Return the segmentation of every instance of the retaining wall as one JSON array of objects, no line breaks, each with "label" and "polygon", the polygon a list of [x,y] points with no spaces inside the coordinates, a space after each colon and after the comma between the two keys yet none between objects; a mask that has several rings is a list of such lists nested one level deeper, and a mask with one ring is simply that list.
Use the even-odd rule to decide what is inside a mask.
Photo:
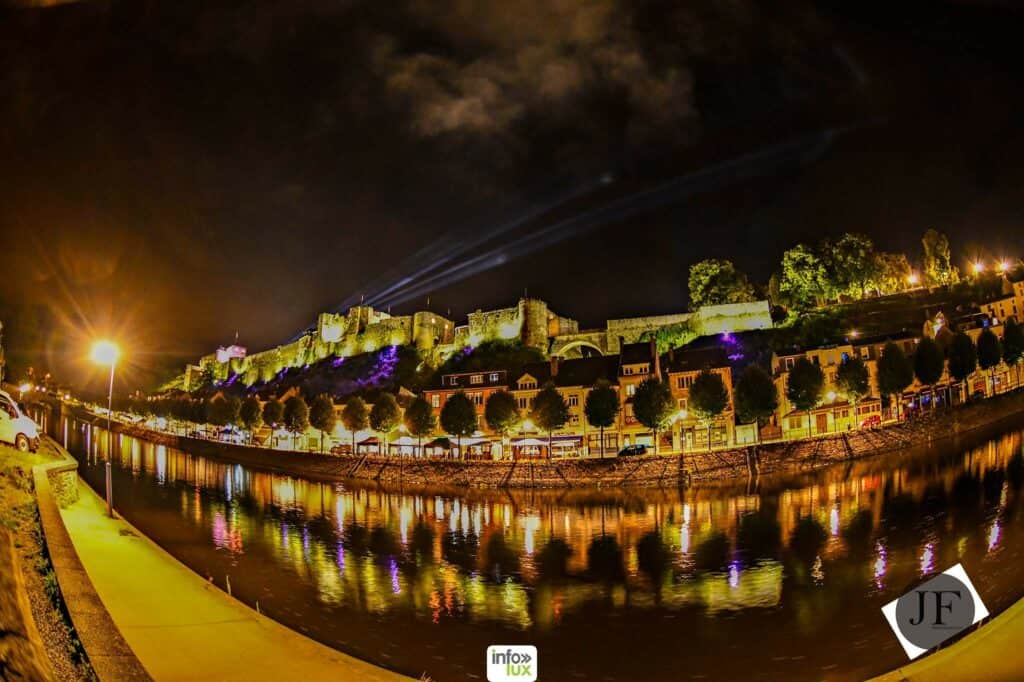
[{"label": "retaining wall", "polygon": [[627,486],[678,486],[692,483],[744,479],[755,473],[796,472],[933,442],[1015,418],[1024,419],[1024,392],[1016,392],[965,406],[935,411],[903,424],[855,431],[818,438],[717,451],[639,457],[574,460],[500,462],[321,455],[226,444],[156,432],[133,426],[114,424],[117,430],[203,456],[274,472],[337,481],[353,478],[390,483],[476,487],[547,488]]}]

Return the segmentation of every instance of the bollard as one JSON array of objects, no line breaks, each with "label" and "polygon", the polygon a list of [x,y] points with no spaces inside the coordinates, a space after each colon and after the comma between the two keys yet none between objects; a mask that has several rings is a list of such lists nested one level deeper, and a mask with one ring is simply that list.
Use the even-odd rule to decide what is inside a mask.
[{"label": "bollard", "polygon": [[232,596],[232,592],[230,580],[230,575],[226,575],[226,590],[229,596]]}]

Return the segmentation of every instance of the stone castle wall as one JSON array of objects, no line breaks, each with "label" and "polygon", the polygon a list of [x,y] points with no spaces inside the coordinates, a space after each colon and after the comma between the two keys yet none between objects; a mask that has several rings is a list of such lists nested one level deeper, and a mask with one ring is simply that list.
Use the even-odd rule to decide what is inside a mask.
[{"label": "stone castle wall", "polygon": [[467,324],[457,326],[450,320],[430,311],[420,311],[411,315],[395,316],[361,305],[342,313],[322,313],[318,318],[316,327],[289,344],[219,363],[216,353],[202,357],[197,366],[188,366],[181,381],[186,390],[193,388],[209,373],[217,381],[225,381],[235,374],[246,385],[270,381],[285,369],[309,365],[330,357],[345,357],[396,345],[414,345],[430,363],[438,364],[455,352],[491,340],[517,340],[546,354],[561,354],[584,345],[608,354],[620,352],[620,339],[627,343],[640,341],[648,334],[674,327],[685,327],[692,336],[768,328],[772,325],[768,301],[703,307],[698,312],[608,320],[604,330],[579,330],[578,321],[555,314],[544,300],[523,298],[514,306],[489,311],[477,310],[467,315]]}]

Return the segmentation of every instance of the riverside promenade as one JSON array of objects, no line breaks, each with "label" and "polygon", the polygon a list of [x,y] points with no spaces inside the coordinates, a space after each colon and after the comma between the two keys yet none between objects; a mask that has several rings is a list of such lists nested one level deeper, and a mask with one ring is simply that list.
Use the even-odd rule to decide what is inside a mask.
[{"label": "riverside promenade", "polygon": [[60,512],[78,554],[107,611],[148,673],[157,681],[167,680],[361,680],[387,682],[411,679],[328,648],[261,615],[202,579],[120,518],[108,519],[104,501],[80,480],[80,499]]}]

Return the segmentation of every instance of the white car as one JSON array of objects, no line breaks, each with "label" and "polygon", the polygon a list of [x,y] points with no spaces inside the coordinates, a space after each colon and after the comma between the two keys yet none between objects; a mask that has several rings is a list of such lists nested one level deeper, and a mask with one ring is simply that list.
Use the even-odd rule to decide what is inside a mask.
[{"label": "white car", "polygon": [[35,452],[38,448],[40,438],[37,425],[32,419],[24,415],[16,402],[5,391],[0,391],[0,442],[12,443],[18,450],[25,452],[30,451]]}]

